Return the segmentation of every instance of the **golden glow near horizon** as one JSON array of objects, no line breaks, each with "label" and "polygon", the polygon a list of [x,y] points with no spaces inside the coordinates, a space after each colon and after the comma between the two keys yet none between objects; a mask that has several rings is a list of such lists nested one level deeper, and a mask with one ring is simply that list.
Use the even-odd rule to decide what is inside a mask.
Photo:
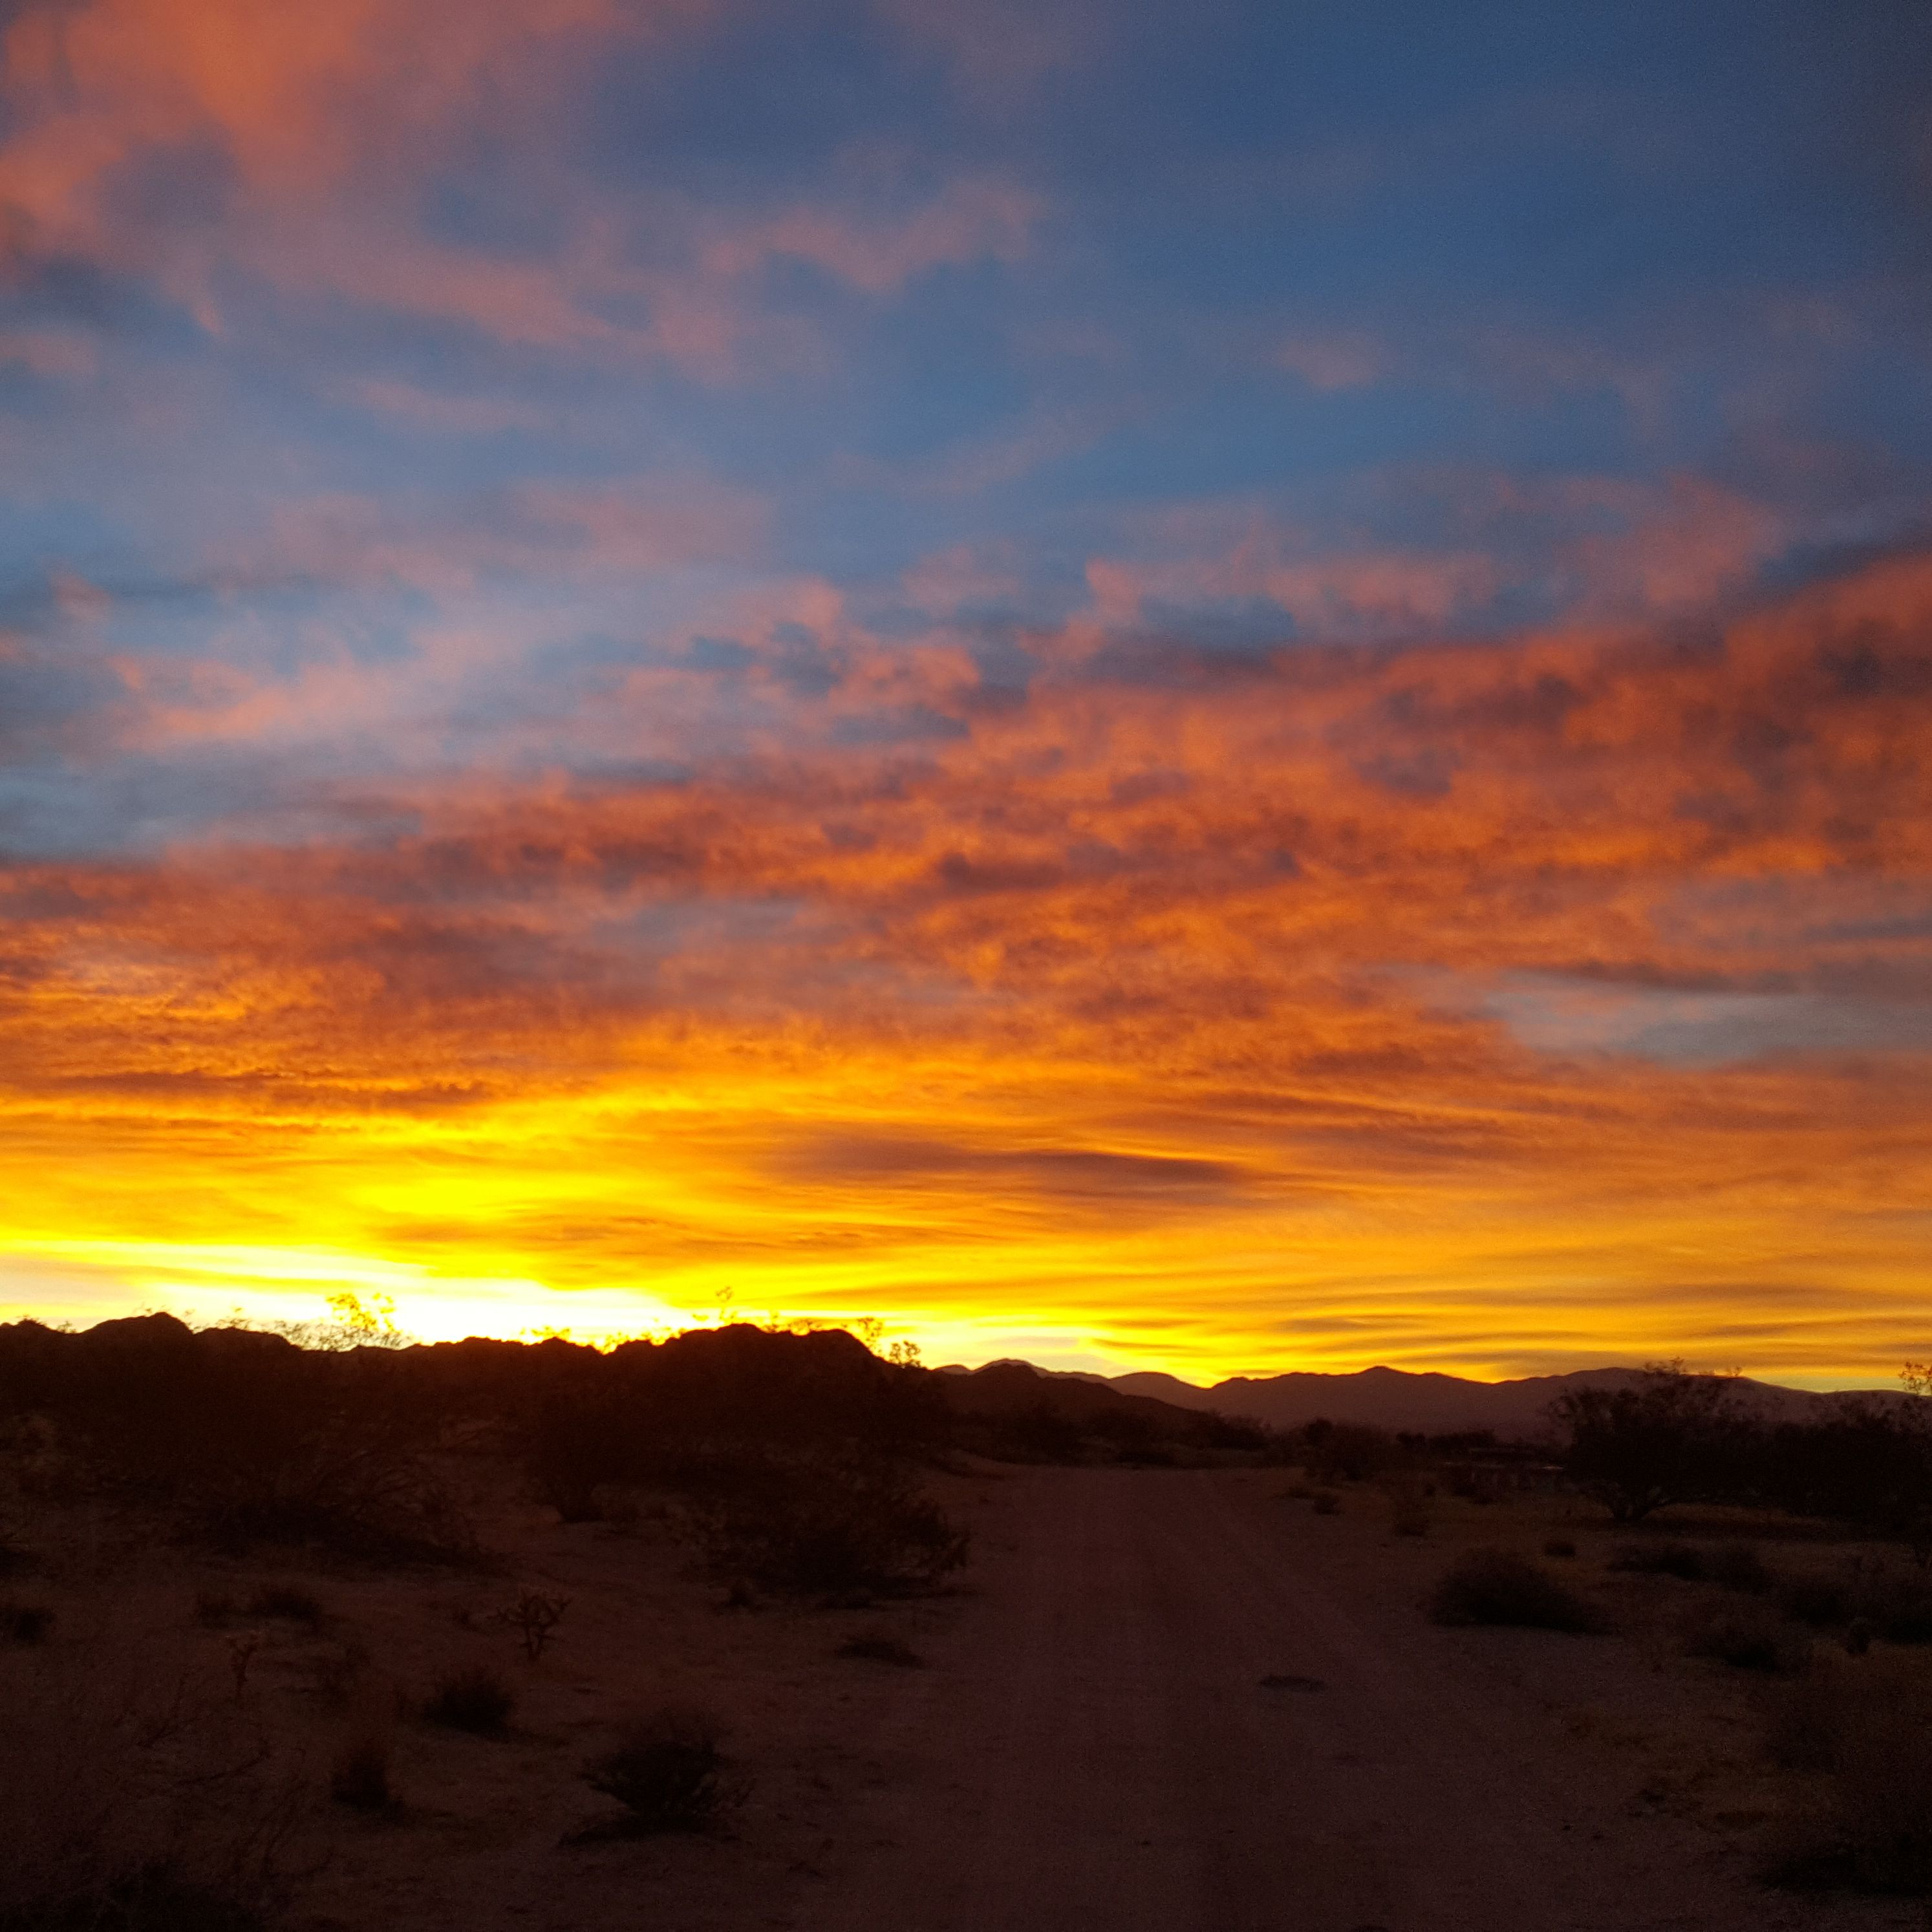
[{"label": "golden glow near horizon", "polygon": [[[441,806],[418,838],[376,849],[213,848],[105,867],[14,868],[16,937],[40,968],[12,997],[0,1240],[26,1284],[13,1306],[58,1314],[141,1302],[290,1312],[335,1286],[383,1289],[421,1333],[656,1328],[718,1310],[885,1317],[936,1355],[1021,1353],[1192,1375],[1388,1363],[1495,1375],[1662,1353],[1804,1379],[1884,1381],[1924,1340],[1927,1120],[1907,1052],[1840,1031],[1874,1023],[1811,994],[1700,992],[1714,961],[1762,957],[1818,985],[1884,970],[1890,909],[1928,842],[1918,715],[1814,690],[1804,762],[1768,814],[1742,796],[1721,834],[1676,808],[1686,790],[1739,786],[1724,730],[1701,749],[1689,717],[1747,718],[1811,662],[1798,605],[1736,627],[1726,653],[1695,664],[1552,641],[1534,669],[1500,650],[1328,660],[1231,696],[1113,695],[1102,730],[1084,687],[1048,691],[914,778],[841,770],[837,833],[812,778]],[[1330,748],[1400,694],[1460,715],[1470,780],[1435,798],[1396,795],[1352,773]],[[1889,572],[1833,596],[1872,626],[1932,604],[1932,571]],[[1511,709],[1526,681],[1562,675],[1574,695],[1555,724],[1526,726]],[[437,870],[488,882],[430,902],[398,899]],[[1856,833],[1832,821],[1854,780],[1868,791]],[[502,958],[505,926],[552,976]]]}]

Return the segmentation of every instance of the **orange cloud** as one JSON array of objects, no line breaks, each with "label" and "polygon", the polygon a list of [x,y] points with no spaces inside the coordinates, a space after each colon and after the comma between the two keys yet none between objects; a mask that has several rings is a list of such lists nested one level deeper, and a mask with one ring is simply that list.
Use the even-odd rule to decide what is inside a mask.
[{"label": "orange cloud", "polygon": [[[1171,645],[1108,658],[1049,653],[1024,701],[987,702],[962,652],[886,650],[848,625],[808,736],[673,782],[453,781],[370,803],[377,832],[290,847],[233,842],[114,865],[15,865],[4,872],[3,1247],[91,1240],[279,1242],[445,1272],[607,1292],[628,1284],[696,1306],[729,1282],[745,1306],[865,1307],[1087,1332],[1115,1355],[1213,1368],[1382,1358],[1488,1369],[1664,1348],[1788,1374],[1882,1376],[1922,1311],[1910,1202],[1932,1180],[1932,1144],[1915,1077],[1928,1054],[1925,895],[1932,867],[1932,564],[1901,560],[1745,616],[1706,643],[1552,637],[1514,648],[1331,649],[1210,665]],[[918,712],[950,725],[908,740],[851,727]],[[689,672],[658,671],[615,700],[639,714]]]}]

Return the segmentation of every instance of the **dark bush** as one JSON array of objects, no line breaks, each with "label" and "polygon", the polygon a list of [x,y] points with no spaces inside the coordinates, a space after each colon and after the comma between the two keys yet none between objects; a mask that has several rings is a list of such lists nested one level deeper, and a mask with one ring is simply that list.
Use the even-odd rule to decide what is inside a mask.
[{"label": "dark bush", "polygon": [[1403,1452],[1392,1432],[1370,1425],[1334,1423],[1321,1418],[1306,1425],[1303,1431],[1310,1468],[1318,1482],[1326,1484],[1366,1480],[1396,1467],[1403,1460]]},{"label": "dark bush", "polygon": [[1822,1785],[1785,1826],[1766,1875],[1773,1883],[1804,1889],[1844,1888],[1881,1894],[1919,1895],[1932,1890],[1932,1715],[1923,1684],[1880,1675],[1868,1664],[1847,1678],[1816,1685],[1801,1682],[1789,1702],[1774,1708],[1768,1743],[1776,1760],[1793,1768],[1826,1773]]},{"label": "dark bush", "polygon": [[58,1334],[21,1324],[0,1334],[0,1406],[44,1417],[59,1440],[70,1478],[124,1502],[167,1511],[184,1530],[236,1550],[260,1543],[320,1545],[344,1553],[374,1557],[452,1552],[464,1544],[460,1527],[428,1473],[425,1453],[435,1445],[436,1410],[408,1384],[412,1366],[385,1351],[304,1352],[279,1336],[228,1329],[194,1333],[173,1318],[159,1315],[102,1323],[82,1334]]},{"label": "dark bush", "polygon": [[44,1899],[26,1907],[0,1912],[0,1932],[266,1932],[268,1922],[256,1908],[216,1887],[188,1881],[165,1863],[150,1864],[102,1889],[64,1898]]},{"label": "dark bush", "polygon": [[1699,1613],[1686,1630],[1684,1646],[1687,1654],[1714,1659],[1736,1668],[1784,1673],[1802,1668],[1808,1654],[1808,1640],[1763,1605],[1732,1601],[1714,1604]]},{"label": "dark bush", "polygon": [[1856,1594],[1855,1612],[1868,1621],[1874,1634],[1891,1642],[1905,1644],[1932,1643],[1932,1575],[1916,1570],[1910,1572],[1882,1571],[1870,1576]]},{"label": "dark bush", "polygon": [[1654,1545],[1624,1544],[1615,1552],[1607,1567],[1614,1571],[1669,1576],[1685,1582],[1703,1581],[1708,1570],[1704,1554],[1694,1546],[1679,1542]]},{"label": "dark bush", "polygon": [[392,1810],[396,1803],[389,1780],[390,1748],[386,1738],[366,1735],[350,1740],[338,1754],[331,1768],[330,1795],[337,1802],[354,1808],[372,1811]]},{"label": "dark bush", "polygon": [[919,1654],[902,1640],[889,1631],[874,1630],[856,1634],[839,1645],[837,1654],[842,1658],[877,1661],[902,1667],[920,1667],[924,1662]]},{"label": "dark bush", "polygon": [[1779,1768],[1807,1772],[1826,1771],[1834,1766],[1846,1715],[1844,1688],[1834,1675],[1813,1670],[1798,1675],[1770,1700],[1766,1708],[1765,1744],[1767,1755]]},{"label": "dark bush", "polygon": [[1847,1579],[1813,1572],[1788,1578],[1775,1592],[1776,1603],[1786,1616],[1815,1628],[1828,1628],[1847,1622],[1853,1613],[1852,1591]]},{"label": "dark bush", "polygon": [[1564,1559],[1574,1558],[1577,1554],[1577,1547],[1574,1540],[1566,1537],[1556,1537],[1546,1540],[1543,1547],[1543,1554],[1547,1558]]},{"label": "dark bush", "polygon": [[1757,1595],[1769,1594],[1778,1580],[1754,1545],[1730,1544],[1713,1553],[1708,1569],[1712,1580],[1726,1588],[1742,1594]]},{"label": "dark bush", "polygon": [[717,1574],[776,1592],[838,1599],[928,1589],[966,1561],[969,1539],[899,1466],[847,1457],[832,1459],[793,1456],[722,1459],[703,1478],[694,1478],[692,1522]]},{"label": "dark bush", "polygon": [[1591,1633],[1604,1628],[1603,1619],[1595,1607],[1540,1568],[1508,1552],[1491,1549],[1472,1551],[1456,1561],[1440,1580],[1430,1600],[1431,1621],[1445,1625],[1498,1625],[1526,1627],[1573,1633]]},{"label": "dark bush", "polygon": [[1325,1516],[1338,1514],[1341,1512],[1342,1499],[1339,1492],[1332,1490],[1322,1489],[1314,1491],[1311,1498],[1312,1511],[1316,1514]]},{"label": "dark bush", "polygon": [[52,1629],[55,1612],[46,1606],[0,1601],[0,1640],[24,1646],[36,1645],[45,1640]]},{"label": "dark bush", "polygon": [[430,1723],[477,1735],[496,1736],[503,1732],[515,1703],[514,1694],[500,1673],[481,1664],[441,1680],[422,1706],[422,1715]]},{"label": "dark bush", "polygon": [[320,1601],[312,1593],[290,1583],[265,1585],[252,1596],[247,1606],[248,1613],[252,1616],[289,1621],[316,1628],[325,1621],[326,1614]]},{"label": "dark bush", "polygon": [[592,1788],[626,1808],[623,1816],[590,1828],[584,1837],[628,1835],[704,1829],[743,1798],[743,1787],[732,1778],[719,1748],[721,1726],[704,1713],[666,1709],[636,1726],[616,1747],[586,1764],[583,1775]]}]

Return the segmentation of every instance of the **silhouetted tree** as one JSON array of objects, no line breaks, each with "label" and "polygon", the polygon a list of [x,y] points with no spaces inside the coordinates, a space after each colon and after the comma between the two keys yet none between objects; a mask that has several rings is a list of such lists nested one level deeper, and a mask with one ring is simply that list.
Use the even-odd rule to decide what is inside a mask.
[{"label": "silhouetted tree", "polygon": [[1617,1522],[1633,1522],[1672,1504],[1708,1499],[1731,1486],[1742,1440],[1749,1429],[1731,1378],[1690,1374],[1674,1363],[1648,1366],[1636,1382],[1614,1387],[1587,1386],[1568,1390],[1550,1406],[1552,1418],[1569,1435],[1564,1460],[1567,1472],[1582,1492],[1605,1505]]}]

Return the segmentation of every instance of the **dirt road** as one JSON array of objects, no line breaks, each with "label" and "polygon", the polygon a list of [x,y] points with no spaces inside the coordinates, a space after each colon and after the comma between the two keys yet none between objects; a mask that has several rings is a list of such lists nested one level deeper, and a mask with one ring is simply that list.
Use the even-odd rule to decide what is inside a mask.
[{"label": "dirt road", "polygon": [[[1671,1816],[1637,1817],[1538,1695],[1472,1646],[1530,1646],[1519,1658],[1590,1640],[1432,1629],[1409,1600],[1365,1605],[1310,1550],[1315,1526],[1269,1498],[1267,1486],[1210,1472],[1037,1472],[1013,1482],[979,1562],[980,1588],[872,1740],[877,1784],[788,1922],[819,1932],[1594,1932],[1823,1924],[1815,1905],[1763,1892],[1718,1834]],[[1862,1924],[1919,1923],[1882,1907]]]}]

